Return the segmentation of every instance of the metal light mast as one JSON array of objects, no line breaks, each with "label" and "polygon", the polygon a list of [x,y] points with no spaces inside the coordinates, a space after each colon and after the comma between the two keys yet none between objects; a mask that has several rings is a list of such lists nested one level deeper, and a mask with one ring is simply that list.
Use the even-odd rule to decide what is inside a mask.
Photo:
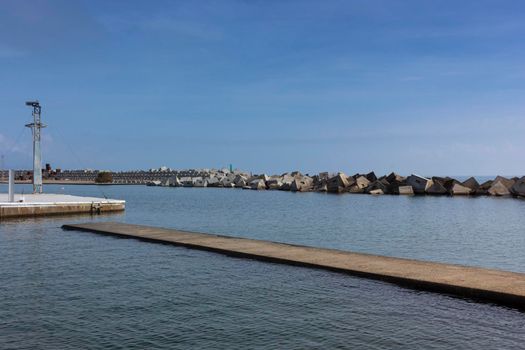
[{"label": "metal light mast", "polygon": [[34,107],[32,114],[34,119],[33,123],[28,124],[24,125],[32,129],[33,139],[33,193],[42,193],[42,175],[41,152],[41,147],[40,143],[41,139],[41,129],[45,127],[41,122],[41,107],[38,101],[27,101],[26,106]]}]

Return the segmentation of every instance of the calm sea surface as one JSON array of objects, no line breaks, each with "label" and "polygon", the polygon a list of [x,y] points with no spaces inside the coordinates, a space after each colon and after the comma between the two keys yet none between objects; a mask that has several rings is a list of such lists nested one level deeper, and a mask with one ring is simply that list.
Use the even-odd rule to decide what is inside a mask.
[{"label": "calm sea surface", "polygon": [[[496,268],[525,273],[525,201],[513,199],[335,195],[270,191],[260,192],[229,189],[163,188],[135,186],[50,186],[44,188],[48,192],[120,198],[127,200],[127,210],[123,214],[12,220],[0,223],[0,349],[242,349],[369,348],[373,349],[412,348],[436,349],[525,348],[525,313],[511,309],[437,294],[410,290],[389,284],[325,271],[239,259],[201,251],[59,229],[65,223],[108,220],[262,239],[386,255]],[[30,191],[29,186],[17,186],[17,191]]]}]

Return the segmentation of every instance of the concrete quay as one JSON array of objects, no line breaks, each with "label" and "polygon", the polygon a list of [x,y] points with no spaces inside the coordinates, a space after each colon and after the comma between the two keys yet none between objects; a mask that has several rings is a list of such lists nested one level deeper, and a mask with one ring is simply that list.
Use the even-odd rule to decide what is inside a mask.
[{"label": "concrete quay", "polygon": [[8,202],[8,194],[4,193],[0,193],[0,220],[11,218],[39,216],[58,215],[87,213],[90,214],[97,214],[105,212],[121,211],[125,210],[125,200],[120,200],[77,196],[58,194],[24,194],[26,195],[15,194],[15,202]]},{"label": "concrete quay", "polygon": [[362,277],[381,280],[416,289],[442,293],[509,306],[525,310],[525,274],[489,269],[406,259],[303,246],[267,241],[182,231],[170,229],[110,222],[64,225],[62,229],[84,231],[173,245],[215,252],[227,255],[285,264],[325,269]]}]

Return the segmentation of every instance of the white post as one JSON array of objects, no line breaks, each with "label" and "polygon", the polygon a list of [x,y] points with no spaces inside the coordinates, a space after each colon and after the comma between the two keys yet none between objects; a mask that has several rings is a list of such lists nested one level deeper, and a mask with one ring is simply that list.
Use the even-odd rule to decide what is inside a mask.
[{"label": "white post", "polygon": [[15,175],[15,171],[10,169],[9,171],[8,190],[8,202],[14,202],[14,191]]}]

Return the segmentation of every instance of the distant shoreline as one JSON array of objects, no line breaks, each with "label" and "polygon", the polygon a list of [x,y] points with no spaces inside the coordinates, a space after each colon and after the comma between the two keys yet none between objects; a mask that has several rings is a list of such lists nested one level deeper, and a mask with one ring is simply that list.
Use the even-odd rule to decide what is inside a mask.
[{"label": "distant shoreline", "polygon": [[[93,181],[74,181],[52,180],[44,180],[43,183],[45,185],[144,185],[144,184],[122,183],[97,183]],[[16,183],[14,184],[32,184],[32,180],[26,180],[24,181],[18,180],[14,182]],[[0,181],[0,184],[8,184],[8,182],[6,181]]]}]

